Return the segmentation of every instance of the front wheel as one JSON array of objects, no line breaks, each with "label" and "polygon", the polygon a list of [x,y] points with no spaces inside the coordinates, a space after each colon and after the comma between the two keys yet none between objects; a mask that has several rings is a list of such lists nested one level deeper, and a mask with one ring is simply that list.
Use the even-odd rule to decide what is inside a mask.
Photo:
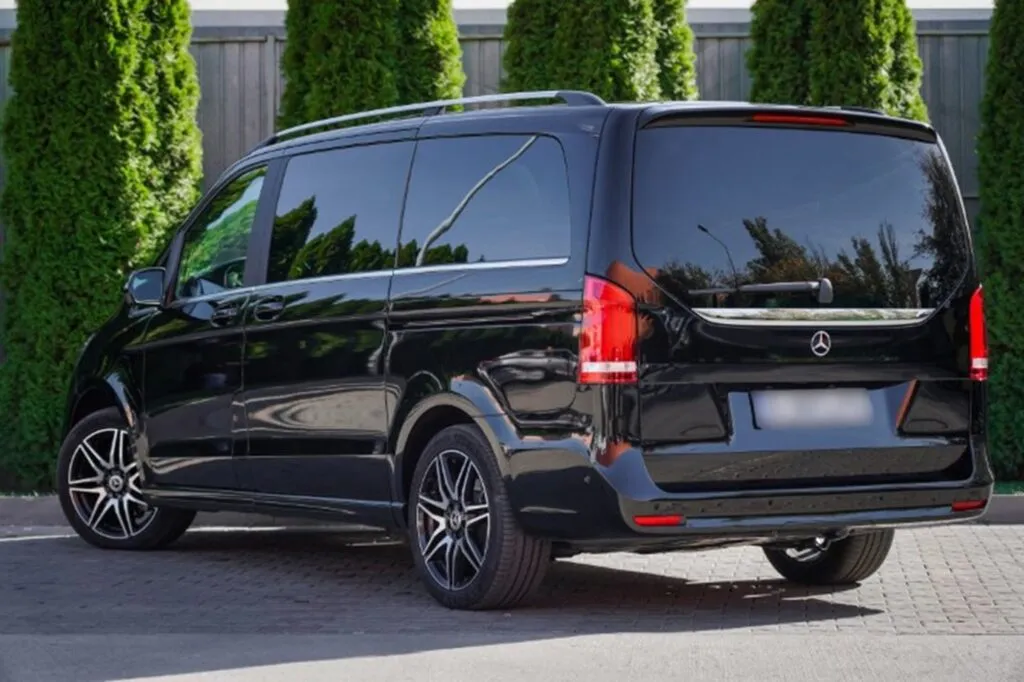
[{"label": "front wheel", "polygon": [[82,539],[98,547],[114,549],[156,549],[174,542],[189,528],[196,512],[152,507],[144,501],[139,486],[140,475],[138,463],[133,458],[125,420],[117,409],[106,409],[87,416],[70,431],[61,448],[58,461],[57,480],[58,495],[65,518]]},{"label": "front wheel", "polygon": [[410,542],[417,570],[431,595],[443,605],[453,609],[477,610],[513,607],[530,597],[542,581],[550,561],[551,542],[526,535],[515,520],[495,457],[482,435],[475,427],[458,425],[445,429],[431,440],[417,463],[411,486],[408,515]]},{"label": "front wheel", "polygon": [[878,571],[886,559],[893,543],[894,532],[891,528],[866,532],[835,541],[825,546],[816,543],[800,548],[764,548],[766,557],[779,574],[789,581],[807,585],[847,585],[861,582]]}]

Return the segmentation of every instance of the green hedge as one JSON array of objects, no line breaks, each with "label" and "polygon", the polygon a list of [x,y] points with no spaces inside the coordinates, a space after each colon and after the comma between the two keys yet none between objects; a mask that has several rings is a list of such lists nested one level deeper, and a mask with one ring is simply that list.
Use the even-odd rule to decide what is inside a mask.
[{"label": "green hedge", "polygon": [[980,200],[977,244],[984,281],[991,363],[990,382],[991,398],[989,435],[991,454],[999,476],[1005,480],[1024,479],[1024,381],[1024,253],[1024,100],[1021,96],[1021,85],[1024,81],[1024,0],[1000,0],[996,4],[990,27],[990,38],[985,90],[981,108],[981,129],[978,141]]},{"label": "green hedge", "polygon": [[[188,55],[189,15],[187,0],[20,0],[9,76],[13,94],[4,112],[3,132],[6,184],[0,205],[6,238],[0,269],[0,288],[5,292],[6,306],[0,337],[7,358],[0,368],[0,410],[6,427],[0,431],[0,466],[24,488],[50,488],[69,381],[78,352],[86,338],[116,310],[127,273],[145,262],[193,196],[198,178],[198,135],[193,124],[197,89],[193,63]],[[155,27],[149,21],[167,22]]]},{"label": "green hedge", "polygon": [[922,66],[918,53],[913,17],[904,0],[844,0],[840,2],[824,2],[817,0],[757,0],[753,7],[751,33],[753,45],[746,58],[752,79],[751,101],[794,104],[863,106],[879,109],[890,114],[926,121],[929,115],[920,93]]}]

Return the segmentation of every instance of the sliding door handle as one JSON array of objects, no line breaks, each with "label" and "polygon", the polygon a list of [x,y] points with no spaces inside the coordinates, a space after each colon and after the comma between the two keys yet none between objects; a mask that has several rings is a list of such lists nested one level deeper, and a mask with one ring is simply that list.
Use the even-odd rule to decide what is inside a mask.
[{"label": "sliding door handle", "polygon": [[283,312],[286,306],[285,302],[283,297],[274,296],[265,298],[258,301],[253,308],[253,317],[259,321],[272,321],[278,318]]}]

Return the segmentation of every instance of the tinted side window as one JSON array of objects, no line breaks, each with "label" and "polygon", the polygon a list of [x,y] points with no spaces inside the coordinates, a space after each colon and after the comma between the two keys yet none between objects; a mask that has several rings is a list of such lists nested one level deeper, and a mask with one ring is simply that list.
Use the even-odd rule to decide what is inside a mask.
[{"label": "tinted side window", "polygon": [[270,249],[267,282],[273,282],[393,268],[401,206],[413,147],[412,141],[338,149],[296,156],[288,162],[278,202]]},{"label": "tinted side window", "polygon": [[178,298],[206,295],[242,286],[244,275],[248,245],[266,172],[265,166],[246,172],[222,188],[207,206],[185,236],[177,279],[176,292]]},{"label": "tinted side window", "polygon": [[570,206],[566,164],[560,144],[553,138],[538,136],[500,136],[496,135],[424,140],[418,146],[406,207],[399,266],[485,261],[500,261],[568,256],[570,247]]}]

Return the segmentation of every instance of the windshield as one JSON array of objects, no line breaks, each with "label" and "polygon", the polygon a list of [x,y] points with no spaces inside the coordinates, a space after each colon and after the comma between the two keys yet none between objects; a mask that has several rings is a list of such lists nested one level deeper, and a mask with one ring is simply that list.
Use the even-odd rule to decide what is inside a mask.
[{"label": "windshield", "polygon": [[[882,135],[760,127],[682,126],[642,130],[637,137],[632,237],[637,258],[666,291],[683,303],[713,317],[800,319],[910,319],[922,317],[949,298],[969,263],[969,242],[955,183],[938,145]],[[749,287],[787,282],[801,286]],[[823,279],[831,295],[819,295]]]}]

